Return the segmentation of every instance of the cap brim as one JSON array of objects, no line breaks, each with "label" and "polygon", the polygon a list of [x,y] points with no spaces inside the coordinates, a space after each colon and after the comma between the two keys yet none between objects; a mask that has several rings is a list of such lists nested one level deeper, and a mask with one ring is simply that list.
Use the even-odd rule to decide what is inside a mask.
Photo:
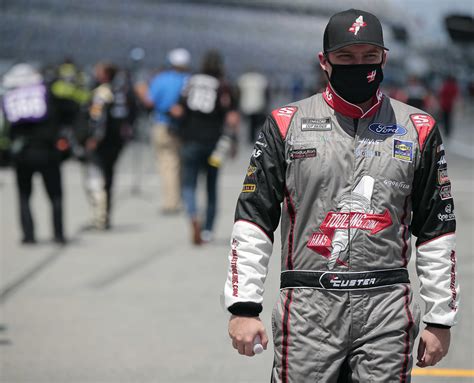
[{"label": "cap brim", "polygon": [[373,41],[365,41],[359,40],[361,41],[356,41],[346,42],[335,46],[330,49],[326,50],[325,53],[329,53],[337,50],[347,46],[353,45],[357,45],[364,44],[373,45],[381,48],[387,51],[389,51],[389,49],[384,46],[384,45],[372,42]]}]

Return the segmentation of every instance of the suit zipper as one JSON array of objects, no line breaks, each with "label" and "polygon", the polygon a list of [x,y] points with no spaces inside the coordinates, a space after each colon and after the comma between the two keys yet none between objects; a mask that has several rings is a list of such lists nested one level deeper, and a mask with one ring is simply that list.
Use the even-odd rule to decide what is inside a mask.
[{"label": "suit zipper", "polygon": [[[349,222],[347,230],[348,230],[348,265],[350,269],[350,267],[352,248],[351,229],[350,231],[351,224],[352,202],[352,196],[351,199],[349,211]],[[353,172],[353,179],[355,182],[355,178],[356,162],[357,161],[356,156],[357,136],[357,132],[359,121],[359,119],[355,118],[353,119],[354,135],[354,147],[353,151],[354,155]]]}]

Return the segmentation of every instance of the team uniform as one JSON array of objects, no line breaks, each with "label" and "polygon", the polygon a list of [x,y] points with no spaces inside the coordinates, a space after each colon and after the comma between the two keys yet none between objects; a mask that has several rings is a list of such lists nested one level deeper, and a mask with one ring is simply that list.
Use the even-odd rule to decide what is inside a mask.
[{"label": "team uniform", "polygon": [[266,121],[255,145],[236,210],[229,259],[230,266],[225,287],[225,304],[231,313],[241,316],[257,316],[262,310],[264,284],[273,244],[273,234],[281,220],[281,292],[273,312],[272,324],[275,353],[272,382],[333,382],[342,379],[364,382],[409,382],[412,363],[412,348],[419,328],[420,310],[413,300],[407,269],[411,253],[411,233],[416,236],[416,268],[421,285],[420,294],[427,307],[421,321],[435,326],[450,327],[456,323],[459,293],[456,271],[454,206],[442,139],[434,119],[422,111],[386,97],[378,91],[369,110],[364,113],[359,107],[344,100],[328,85],[326,92],[273,111]]},{"label": "team uniform", "polygon": [[33,177],[35,173],[41,174],[49,198],[51,203],[54,234],[54,240],[59,243],[64,243],[63,222],[62,191],[60,166],[61,162],[60,153],[56,146],[58,139],[58,123],[56,99],[42,80],[40,75],[33,72],[27,64],[17,64],[5,76],[4,82],[15,82],[14,86],[8,87],[3,97],[2,110],[6,121],[10,128],[12,157],[15,167],[19,198],[20,214],[20,219],[23,236],[22,243],[34,243],[36,239],[34,223],[30,205],[30,199],[33,189]]}]

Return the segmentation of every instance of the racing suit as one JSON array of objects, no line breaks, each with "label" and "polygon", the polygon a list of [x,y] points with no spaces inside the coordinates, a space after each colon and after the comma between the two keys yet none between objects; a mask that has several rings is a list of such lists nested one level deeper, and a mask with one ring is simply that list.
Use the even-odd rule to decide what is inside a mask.
[{"label": "racing suit", "polygon": [[231,313],[242,316],[258,316],[262,309],[264,286],[274,233],[281,219],[281,292],[273,312],[274,363],[271,382],[336,382],[338,378],[361,382],[409,382],[412,363],[412,348],[419,328],[420,310],[414,301],[406,269],[411,255],[411,233],[416,236],[416,267],[420,282],[420,294],[426,306],[423,322],[447,328],[456,323],[459,295],[456,273],[454,205],[441,136],[433,118],[422,111],[386,97],[379,90],[367,112],[341,98],[328,86],[325,92],[275,110],[268,117],[256,142],[236,209],[229,259],[229,270],[224,292],[226,306]]}]

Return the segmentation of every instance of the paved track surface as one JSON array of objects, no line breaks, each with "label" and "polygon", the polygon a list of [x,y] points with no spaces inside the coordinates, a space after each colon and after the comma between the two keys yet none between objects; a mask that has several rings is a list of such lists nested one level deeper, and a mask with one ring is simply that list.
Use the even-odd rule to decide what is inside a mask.
[{"label": "paved track surface", "polygon": [[[188,223],[184,214],[166,218],[159,215],[159,179],[154,173],[152,153],[147,145],[134,144],[128,147],[121,158],[118,169],[113,230],[100,233],[83,230],[90,214],[82,185],[82,169],[78,163],[68,162],[64,167],[66,226],[70,243],[63,248],[50,243],[49,209],[40,179],[36,180],[33,200],[39,243],[36,247],[19,246],[18,216],[13,172],[7,169],[0,172],[0,383],[151,383],[268,382],[272,359],[271,349],[253,358],[240,357],[232,348],[227,333],[227,315],[220,307],[219,298],[226,275],[228,246],[235,204],[247,164],[250,148],[245,146],[235,161],[226,165],[220,180],[220,210],[215,243],[197,248],[190,245]],[[462,288],[462,311],[460,324],[454,328],[451,352],[438,368],[460,370],[474,368],[473,289],[474,208],[473,160],[456,155],[454,145],[448,156],[450,174],[454,187],[458,225],[458,267]],[[269,330],[271,309],[276,299],[279,280],[278,235],[269,275],[262,319]],[[412,382],[472,382],[472,377],[439,376],[415,376]],[[469,140],[457,139],[472,148],[472,134],[466,130]]]}]

